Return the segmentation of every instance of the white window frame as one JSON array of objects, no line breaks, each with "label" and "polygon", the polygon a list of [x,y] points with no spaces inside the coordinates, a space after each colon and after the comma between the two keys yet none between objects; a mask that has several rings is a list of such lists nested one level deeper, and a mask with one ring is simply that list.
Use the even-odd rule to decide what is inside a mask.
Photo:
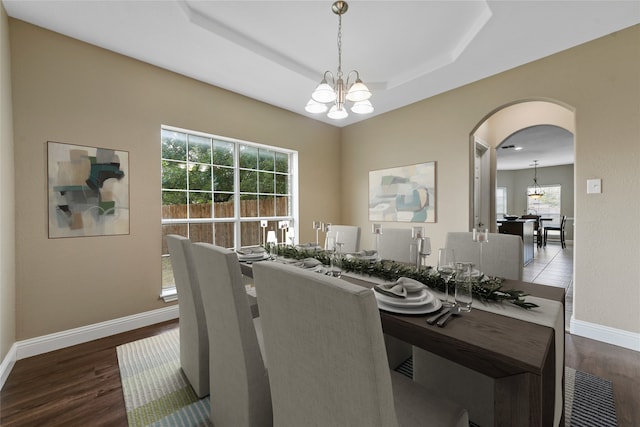
[{"label": "white window frame", "polygon": [[[299,236],[299,199],[298,176],[298,151],[247,141],[166,125],[161,125],[161,131],[177,132],[232,143],[234,147],[234,163],[233,168],[236,172],[234,176],[234,213],[233,217],[221,218],[189,218],[189,210],[187,210],[187,218],[161,218],[161,225],[183,225],[209,223],[234,223],[234,249],[238,249],[242,246],[241,237],[242,222],[255,222],[263,220],[272,221],[289,221],[289,227],[294,229],[294,244]],[[289,159],[289,177],[288,190],[289,203],[288,210],[290,215],[270,216],[241,217],[240,176],[240,149],[241,145],[264,149],[287,154]],[[161,287],[161,296],[166,301],[175,300],[175,286],[166,286],[162,282]],[[168,258],[169,254],[162,254],[163,258]],[[280,241],[280,230],[277,234]],[[161,185],[161,193],[165,190]],[[161,155],[161,162],[165,160]],[[243,246],[252,246],[253,244]]]}]

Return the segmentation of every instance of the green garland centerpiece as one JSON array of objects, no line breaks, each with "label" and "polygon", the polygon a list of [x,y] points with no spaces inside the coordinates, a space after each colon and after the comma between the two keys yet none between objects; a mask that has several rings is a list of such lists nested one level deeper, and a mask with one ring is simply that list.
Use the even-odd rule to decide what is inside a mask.
[{"label": "green garland centerpiece", "polygon": [[[351,272],[366,276],[375,277],[388,281],[394,281],[402,277],[407,277],[418,281],[430,288],[441,292],[445,292],[445,281],[435,269],[429,266],[419,271],[416,267],[390,260],[383,260],[375,262],[355,256],[351,257],[342,256],[340,259],[342,271]],[[525,301],[526,293],[514,289],[504,290],[501,278],[484,275],[472,284],[472,290],[473,296],[487,302],[500,302],[507,301],[513,304],[526,309],[537,307],[537,304]],[[314,258],[326,265],[330,264],[332,253],[315,247],[297,247],[289,245],[277,245],[278,256],[299,260],[307,258]]]}]

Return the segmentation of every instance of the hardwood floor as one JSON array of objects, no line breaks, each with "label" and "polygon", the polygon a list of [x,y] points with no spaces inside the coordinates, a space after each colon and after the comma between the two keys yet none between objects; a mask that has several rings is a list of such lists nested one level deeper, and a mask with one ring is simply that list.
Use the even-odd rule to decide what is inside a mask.
[{"label": "hardwood floor", "polygon": [[177,326],[177,320],[159,324],[17,361],[4,386],[0,392],[0,426],[6,427],[13,426],[128,426],[115,347],[118,345],[161,333]]}]

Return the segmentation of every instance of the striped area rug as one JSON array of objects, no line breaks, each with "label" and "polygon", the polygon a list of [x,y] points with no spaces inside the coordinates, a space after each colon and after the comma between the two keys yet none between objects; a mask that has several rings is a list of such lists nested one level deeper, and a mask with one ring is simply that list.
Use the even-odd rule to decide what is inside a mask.
[{"label": "striped area rug", "polygon": [[[609,381],[569,367],[565,367],[565,427],[617,427],[617,421],[612,383]],[[410,358],[396,368],[396,371],[412,378],[413,374],[413,366],[412,359]],[[479,427],[471,421],[469,427]]]},{"label": "striped area rug", "polygon": [[200,401],[180,369],[179,350],[179,330],[175,329],[161,334],[117,347],[117,354],[129,427],[151,426],[156,427],[200,427],[211,426],[209,419],[210,406],[208,397]]},{"label": "striped area rug", "polygon": [[[129,427],[212,427],[209,418],[210,408],[209,397],[199,400],[180,369],[179,352],[179,330],[175,329],[164,333],[117,347],[117,353]],[[567,427],[615,427],[617,423],[613,391],[611,382],[590,374],[565,367],[565,418]],[[407,360],[395,370],[411,378],[413,374],[412,359]]]}]

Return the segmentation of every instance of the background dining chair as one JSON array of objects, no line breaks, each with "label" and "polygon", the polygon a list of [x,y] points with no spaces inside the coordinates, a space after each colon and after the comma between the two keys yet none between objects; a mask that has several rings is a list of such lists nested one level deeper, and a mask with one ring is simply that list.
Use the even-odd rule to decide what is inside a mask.
[{"label": "background dining chair", "polygon": [[167,235],[166,238],[170,256],[179,304],[180,361],[182,370],[198,397],[202,398],[209,394],[209,343],[205,316],[198,279],[194,267],[191,242],[188,238],[177,235]]},{"label": "background dining chair", "polygon": [[566,248],[565,233],[565,229],[567,216],[563,215],[561,218],[560,225],[558,226],[544,226],[544,247],[547,243],[548,232],[550,231],[555,232],[559,232],[559,236],[562,249]]},{"label": "background dining chair", "polygon": [[193,243],[195,265],[203,299],[210,346],[210,386],[211,420],[216,427],[272,427],[272,410],[268,376],[260,344],[261,336],[259,318],[253,320],[242,280],[241,270],[236,254],[229,250],[206,243]]},{"label": "background dining chair", "polygon": [[[489,233],[487,242],[483,243],[482,254],[482,272],[487,275],[516,280],[522,280],[523,275],[524,253],[522,237],[514,235],[497,233]],[[447,232],[445,247],[454,249],[456,261],[465,261],[474,263],[476,267],[479,265],[480,252],[479,243],[473,241],[472,232]]]},{"label": "background dining chair", "polygon": [[394,228],[384,228],[381,235],[379,235],[379,245],[378,252],[381,259],[393,260],[395,261],[408,263],[412,261],[410,258],[410,245],[415,242],[412,236],[412,229]]},{"label": "background dining chair", "polygon": [[335,278],[328,277],[287,265],[272,263],[258,263],[253,266],[259,304],[261,311],[265,350],[269,361],[269,372],[273,403],[274,425],[281,427],[319,426],[365,426],[370,427],[419,426],[468,426],[468,416],[463,408],[424,390],[404,375],[389,370],[382,332],[379,310],[372,290]]},{"label": "background dining chair", "polygon": [[335,238],[337,232],[339,233],[340,239],[343,244],[341,252],[346,254],[349,253],[355,253],[359,251],[360,241],[360,228],[356,226],[343,225],[339,225],[331,224],[330,228],[326,235],[326,238],[333,237]]}]

